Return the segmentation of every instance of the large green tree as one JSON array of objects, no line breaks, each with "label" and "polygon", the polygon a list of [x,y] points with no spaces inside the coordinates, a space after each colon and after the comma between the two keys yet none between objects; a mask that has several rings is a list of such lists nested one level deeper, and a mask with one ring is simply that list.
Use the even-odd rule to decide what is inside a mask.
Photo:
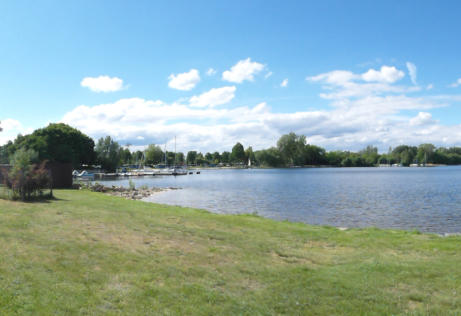
[{"label": "large green tree", "polygon": [[12,150],[13,152],[21,148],[31,149],[37,152],[40,160],[45,160],[61,162],[71,162],[75,168],[83,164],[91,164],[95,162],[94,142],[92,139],[78,130],[62,123],[56,124],[50,124],[44,128],[35,130],[32,134],[24,136],[19,135],[15,141]]}]

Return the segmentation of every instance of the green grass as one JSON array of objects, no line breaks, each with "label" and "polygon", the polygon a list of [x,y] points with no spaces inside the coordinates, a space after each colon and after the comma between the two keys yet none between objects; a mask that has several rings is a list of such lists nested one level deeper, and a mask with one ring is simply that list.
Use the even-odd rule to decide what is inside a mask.
[{"label": "green grass", "polygon": [[371,229],[339,231],[335,228],[274,221],[250,215],[230,216],[212,214],[204,211],[131,201],[90,191],[55,191],[56,200],[33,203],[25,203],[0,200],[0,315],[225,315],[331,315],[335,314],[366,315],[428,314],[435,315],[461,314],[461,237],[444,237],[401,231]]}]

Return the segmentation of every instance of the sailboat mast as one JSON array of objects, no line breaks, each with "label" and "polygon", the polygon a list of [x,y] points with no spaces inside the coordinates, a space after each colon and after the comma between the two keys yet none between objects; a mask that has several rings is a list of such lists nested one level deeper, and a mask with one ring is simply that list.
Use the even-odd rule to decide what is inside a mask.
[{"label": "sailboat mast", "polygon": [[175,148],[174,163],[175,168],[176,166],[176,134],[175,136]]}]

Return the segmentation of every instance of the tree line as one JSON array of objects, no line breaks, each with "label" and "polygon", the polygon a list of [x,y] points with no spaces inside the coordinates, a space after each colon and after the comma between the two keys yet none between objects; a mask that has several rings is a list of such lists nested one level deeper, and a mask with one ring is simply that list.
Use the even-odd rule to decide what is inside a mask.
[{"label": "tree line", "polygon": [[55,161],[72,163],[74,168],[80,168],[84,165],[99,165],[107,171],[114,171],[121,166],[134,165],[166,165],[183,164],[199,166],[238,166],[247,165],[250,161],[253,166],[270,167],[313,166],[362,167],[375,166],[381,164],[399,164],[406,167],[412,164],[445,164],[450,165],[461,164],[461,147],[437,147],[432,144],[422,144],[418,146],[400,145],[394,148],[389,148],[388,152],[380,154],[377,148],[371,145],[357,152],[347,151],[327,151],[321,147],[307,143],[306,136],[292,133],[281,136],[274,147],[254,151],[251,146],[245,148],[239,141],[228,151],[203,153],[196,151],[190,151],[185,154],[181,152],[175,153],[170,151],[164,152],[159,145],[152,144],[147,146],[145,150],[130,151],[129,145],[123,146],[109,136],[98,139],[97,142],[78,130],[65,124],[60,123],[49,125],[26,136],[20,135],[14,140],[0,147],[0,163],[9,163],[15,152],[21,149],[30,150],[36,153],[38,161]]}]

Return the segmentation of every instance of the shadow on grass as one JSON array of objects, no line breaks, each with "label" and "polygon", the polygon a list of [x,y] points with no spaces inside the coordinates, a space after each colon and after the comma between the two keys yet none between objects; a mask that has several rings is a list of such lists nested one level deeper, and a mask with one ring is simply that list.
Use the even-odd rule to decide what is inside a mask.
[{"label": "shadow on grass", "polygon": [[68,201],[64,199],[57,198],[53,195],[51,193],[35,195],[30,196],[23,200],[19,196],[14,194],[11,190],[9,190],[4,187],[0,187],[0,199],[2,199],[6,200],[27,203],[49,203],[52,201]]}]

